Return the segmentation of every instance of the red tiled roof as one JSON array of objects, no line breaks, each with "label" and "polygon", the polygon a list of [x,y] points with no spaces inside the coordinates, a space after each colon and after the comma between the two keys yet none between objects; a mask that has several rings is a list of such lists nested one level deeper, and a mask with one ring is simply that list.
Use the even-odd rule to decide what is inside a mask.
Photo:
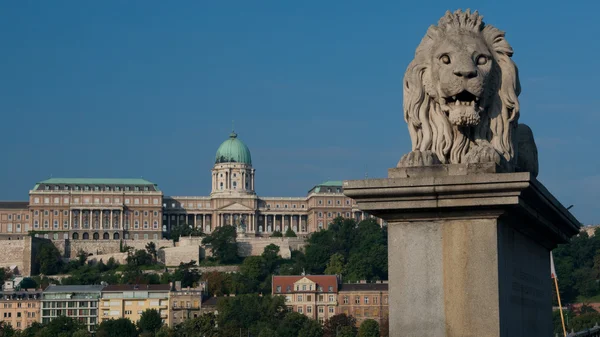
[{"label": "red tiled roof", "polygon": [[[302,279],[302,278],[306,278],[316,283],[317,289],[311,292],[319,291],[319,287],[321,287],[323,292],[330,292],[329,287],[333,287],[332,292],[338,292],[338,281],[336,275],[294,275],[292,276],[273,276],[272,283],[272,294],[283,294],[287,293],[296,292],[294,288],[294,283]],[[281,292],[277,292],[277,288],[279,285],[281,288]],[[288,286],[290,290],[288,291]]]},{"label": "red tiled roof", "polygon": [[140,284],[138,285],[108,285],[101,291],[106,292],[117,291],[168,291],[172,288],[167,284],[152,284],[148,285],[144,284]]}]

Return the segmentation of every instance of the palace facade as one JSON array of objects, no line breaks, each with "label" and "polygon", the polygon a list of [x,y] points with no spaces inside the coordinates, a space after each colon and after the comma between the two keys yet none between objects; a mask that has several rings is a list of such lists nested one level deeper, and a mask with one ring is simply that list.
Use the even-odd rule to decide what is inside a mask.
[{"label": "palace facade", "polygon": [[238,137],[234,132],[222,143],[216,153],[214,166],[211,172],[211,193],[207,196],[165,196],[155,183],[142,179],[52,178],[38,182],[29,192],[29,201],[0,202],[0,233],[4,238],[17,239],[31,231],[35,231],[51,239],[90,240],[146,239],[165,239],[173,226],[188,225],[209,233],[218,226],[233,225],[243,234],[249,236],[269,236],[275,231],[285,232],[289,227],[300,236],[325,228],[335,217],[353,218],[359,221],[370,216],[357,209],[355,201],[343,195],[342,181],[328,181],[317,185],[310,189],[305,197],[258,197],[255,191],[255,174],[249,149]]}]

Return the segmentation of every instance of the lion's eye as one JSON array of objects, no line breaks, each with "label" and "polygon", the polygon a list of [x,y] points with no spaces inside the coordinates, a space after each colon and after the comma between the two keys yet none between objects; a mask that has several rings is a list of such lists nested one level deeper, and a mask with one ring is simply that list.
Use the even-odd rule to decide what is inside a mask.
[{"label": "lion's eye", "polygon": [[450,58],[448,55],[445,54],[441,56],[440,59],[444,64],[449,64],[451,63]]},{"label": "lion's eye", "polygon": [[477,64],[480,65],[484,65],[488,62],[488,58],[486,56],[482,55],[480,55],[477,59]]}]

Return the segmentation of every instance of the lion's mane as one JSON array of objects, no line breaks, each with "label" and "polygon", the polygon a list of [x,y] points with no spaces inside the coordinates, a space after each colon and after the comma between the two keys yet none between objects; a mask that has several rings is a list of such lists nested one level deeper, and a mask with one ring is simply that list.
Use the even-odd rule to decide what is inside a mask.
[{"label": "lion's mane", "polygon": [[[513,49],[506,40],[504,32],[483,22],[483,17],[476,11],[471,14],[469,10],[463,12],[459,10],[453,13],[448,11],[439,21],[437,26],[431,25],[416,51],[415,56],[405,72],[403,93],[404,99],[404,118],[408,125],[413,151],[433,151],[442,163],[461,163],[472,146],[481,142],[489,142],[496,151],[511,165],[516,157],[516,149],[512,134],[518,123],[520,85],[518,77],[518,70],[512,59]],[[485,109],[481,114],[481,121],[477,126],[465,128],[452,125],[438,102],[429,95],[423,80],[427,72],[431,70],[432,48],[450,34],[456,34],[462,31],[466,31],[477,34],[487,45],[493,57],[493,64],[486,90],[488,102]]]}]

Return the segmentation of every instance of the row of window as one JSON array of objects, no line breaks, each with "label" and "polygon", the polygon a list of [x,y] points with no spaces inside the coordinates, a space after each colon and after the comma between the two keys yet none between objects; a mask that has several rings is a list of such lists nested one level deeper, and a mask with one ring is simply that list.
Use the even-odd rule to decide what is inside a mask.
[{"label": "row of window", "polygon": [[[332,205],[332,200],[327,200],[327,205]],[[323,204],[323,200],[318,200],[318,205],[322,205]],[[345,201],[346,206],[347,205],[350,205],[350,201],[349,199]],[[341,200],[337,200],[336,203],[337,205],[341,205]]]},{"label": "row of window", "polygon": [[[34,312],[27,312],[27,318],[34,318],[36,317],[36,313]],[[3,317],[6,318],[12,318],[12,313],[10,312],[4,312]],[[16,317],[19,318],[23,317],[21,312],[17,312],[17,313]]]},{"label": "row of window", "polygon": [[[53,224],[53,228],[58,229],[59,227],[59,221],[54,219]],[[145,220],[143,222],[143,228],[148,230],[149,226],[149,221]],[[135,219],[134,224],[134,228],[137,229],[140,227],[140,221]],[[82,224],[84,228],[89,226],[90,222],[87,220],[83,220]],[[64,219],[63,224],[64,229],[69,227],[69,221]],[[128,229],[130,224],[129,220],[124,220],[124,228]],[[159,224],[157,220],[153,220],[153,228],[158,229]],[[49,228],[49,220],[44,220],[43,228]],[[34,219],[34,229],[39,228],[39,221]],[[79,220],[74,218],[73,223],[74,226],[79,226]],[[12,224],[7,224],[7,231],[10,232],[12,231]],[[92,223],[96,226],[100,226],[100,222],[97,220]],[[110,225],[109,219],[105,219],[104,225]],[[20,231],[21,226],[20,224],[16,224],[17,231]],[[119,226],[119,224],[116,220],[113,224],[115,226]],[[26,232],[28,229],[30,224],[25,224]]]},{"label": "row of window", "polygon": [[[37,306],[35,302],[31,302],[27,303],[27,308],[34,308]],[[3,308],[12,308],[12,303],[3,303]],[[15,307],[19,308],[26,307],[22,304],[24,303],[17,303],[17,306]]]},{"label": "row of window", "polygon": [[[327,308],[330,314],[334,314],[335,312],[335,308],[331,306]],[[318,312],[319,314],[323,314],[324,312],[324,308],[323,306],[319,306],[318,308]],[[312,306],[307,306],[306,308],[306,312],[308,313],[312,313]],[[297,308],[297,312],[300,313],[305,313],[303,312],[303,308],[302,306],[298,306]]]},{"label": "row of window", "polygon": [[[332,218],[336,213],[328,212],[327,215],[328,218]],[[318,217],[321,218],[323,217],[323,212],[318,212]],[[346,218],[350,218],[350,212],[346,212],[345,214]],[[342,216],[342,214],[341,212],[337,212],[337,216]]]},{"label": "row of window", "polygon": [[[43,212],[44,216],[48,216],[51,214],[58,216],[60,211],[56,210],[46,210]],[[92,212],[93,215],[98,216],[100,215],[101,211],[87,211],[87,213]],[[158,218],[159,213],[158,211],[153,211],[153,216]],[[73,215],[77,216],[82,211],[74,210]],[[63,214],[65,216],[69,216],[69,211],[64,209]],[[110,216],[110,211],[103,211],[104,216]],[[149,214],[149,211],[143,211],[143,215],[148,218]],[[134,213],[135,216],[139,216],[141,212],[136,210]],[[126,217],[131,213],[128,209],[124,213]],[[39,211],[35,209],[34,216],[39,216]],[[120,211],[115,211],[112,215],[118,215]],[[26,219],[29,219],[29,216],[26,216]],[[86,211],[83,213],[86,214]],[[10,221],[10,216],[9,219]]]},{"label": "row of window", "polygon": [[95,185],[97,186],[91,186],[87,185],[81,186],[76,185],[71,188],[69,185],[46,185],[43,189],[47,191],[52,190],[57,190],[55,191],[62,190],[66,191],[68,190],[81,191],[79,190],[88,191],[102,191],[100,190],[107,191],[112,191],[110,190],[117,191],[150,191],[149,186],[142,186],[144,187],[136,186],[113,186],[115,187],[107,186],[102,187]]},{"label": "row of window", "polygon": [[[133,205],[140,205],[140,202],[146,205],[150,205],[150,198],[144,198],[142,199],[138,198],[133,198]],[[117,197],[113,199],[109,198],[103,198],[103,203],[108,204],[112,202],[118,204],[121,202],[121,198]],[[92,199],[89,197],[83,197],[83,204],[90,204]],[[52,201],[53,204],[61,204],[61,199],[58,197],[54,197]],[[157,197],[151,200],[153,205],[159,205],[160,201]],[[79,204],[81,199],[78,196],[72,199],[74,204]],[[100,204],[101,198],[93,198],[93,204]],[[40,204],[40,197],[34,197],[33,202],[35,204]],[[127,205],[132,203],[130,198],[125,198],[123,202]],[[66,197],[62,199],[63,204],[69,204],[69,199],[70,198]],[[44,204],[50,204],[50,198],[45,196],[44,200]]]},{"label": "row of window", "polygon": [[[296,285],[296,291],[312,291],[313,289],[313,285],[311,284],[307,285],[306,284],[302,285]],[[320,292],[323,292],[324,288],[322,286],[318,286],[317,288],[316,286],[316,290]],[[286,287],[286,292],[291,292],[292,287],[289,285],[287,286]],[[281,286],[277,286],[275,290],[279,293],[281,293]],[[328,289],[329,293],[334,291],[333,286],[329,286]]]},{"label": "row of window", "polygon": [[[296,295],[296,301],[299,302],[303,302],[305,298],[306,300],[306,302],[312,302],[312,295],[306,295],[306,297],[303,296],[305,295]],[[332,303],[335,302],[335,295],[328,295],[328,302]],[[319,295],[318,299],[320,303],[321,302],[325,302],[325,296],[323,295]]]},{"label": "row of window", "polygon": [[[104,233],[102,239],[105,240],[110,240],[110,233]],[[92,238],[94,240],[99,240],[100,238],[99,233],[93,233]],[[90,238],[88,233],[83,233],[82,238],[84,240],[89,240]],[[73,233],[72,238],[74,240],[79,240],[79,233]],[[120,239],[119,233],[114,233],[112,239],[116,240]],[[59,233],[54,233],[51,239],[58,240],[59,238]],[[63,239],[65,240],[69,239],[69,233],[63,233]],[[136,233],[133,236],[134,241],[140,239],[140,235]],[[125,241],[126,240],[130,239],[130,234],[125,232],[124,237]],[[149,234],[143,234],[144,241],[150,238]],[[158,234],[153,234],[152,238],[155,240],[158,240]],[[50,238],[49,234],[43,234],[42,237],[46,239]],[[40,234],[35,234],[35,237],[40,237]]]},{"label": "row of window", "polygon": [[[21,214],[8,214],[8,220],[14,220],[12,219],[21,220],[22,218]],[[26,221],[27,220],[29,220],[29,216],[27,213],[25,216]]]},{"label": "row of window", "polygon": [[[354,300],[354,304],[361,304],[361,297],[359,296],[355,296]],[[362,305],[363,304],[369,305],[369,296],[364,296]],[[344,304],[349,304],[350,298],[349,300],[349,296],[344,296],[343,301]],[[372,299],[372,304],[378,304],[378,300],[379,301],[377,296],[373,296]],[[388,304],[388,297],[384,295],[383,300],[383,304]]]}]

